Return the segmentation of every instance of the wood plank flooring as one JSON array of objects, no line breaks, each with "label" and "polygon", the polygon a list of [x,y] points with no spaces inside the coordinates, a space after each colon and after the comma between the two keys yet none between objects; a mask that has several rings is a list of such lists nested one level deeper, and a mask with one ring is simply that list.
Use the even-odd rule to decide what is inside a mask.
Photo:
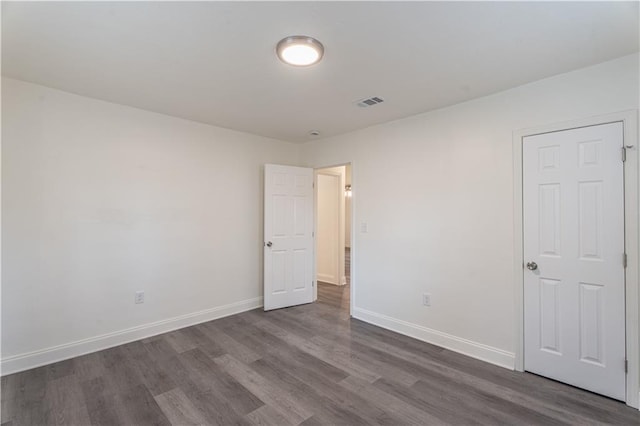
[{"label": "wood plank flooring", "polygon": [[345,247],[345,274],[346,282],[349,286],[350,282],[350,278],[351,274],[350,275],[351,267],[351,251],[350,247]]},{"label": "wood plank flooring", "polygon": [[308,425],[419,425],[462,424],[512,425],[535,424],[545,425],[640,424],[640,413],[618,402],[537,376],[510,371],[349,318],[349,288],[319,284],[317,303],[264,313],[256,310],[202,324],[2,378],[2,425]]}]

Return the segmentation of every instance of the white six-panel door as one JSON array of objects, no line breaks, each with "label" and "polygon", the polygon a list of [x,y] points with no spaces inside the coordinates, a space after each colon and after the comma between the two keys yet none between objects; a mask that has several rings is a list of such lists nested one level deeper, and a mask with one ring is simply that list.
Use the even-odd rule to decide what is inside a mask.
[{"label": "white six-panel door", "polygon": [[607,124],[525,137],[523,141],[523,187],[524,255],[525,263],[524,278],[525,370],[621,400],[625,400],[625,339],[624,254],[624,207],[622,150],[623,142],[622,122]]},{"label": "white six-panel door", "polygon": [[313,169],[278,165],[265,165],[264,234],[264,311],[313,302]]}]

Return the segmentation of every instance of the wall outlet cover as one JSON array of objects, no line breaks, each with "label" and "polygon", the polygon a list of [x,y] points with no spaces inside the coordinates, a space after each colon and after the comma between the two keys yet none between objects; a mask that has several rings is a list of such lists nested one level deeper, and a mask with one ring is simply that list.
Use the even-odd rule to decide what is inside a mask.
[{"label": "wall outlet cover", "polygon": [[423,305],[426,306],[431,306],[431,295],[427,293],[424,293],[423,296]]}]

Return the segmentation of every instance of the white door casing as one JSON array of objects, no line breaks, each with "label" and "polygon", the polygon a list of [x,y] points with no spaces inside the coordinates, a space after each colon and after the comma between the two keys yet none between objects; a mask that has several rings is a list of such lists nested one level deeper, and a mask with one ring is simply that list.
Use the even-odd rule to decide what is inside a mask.
[{"label": "white door casing", "polygon": [[625,400],[625,279],[623,262],[624,248],[624,172],[622,158],[623,124],[619,122],[523,137],[523,197],[524,263],[533,262],[538,266],[536,270],[524,270],[524,369],[545,376],[621,400]]},{"label": "white door casing", "polygon": [[266,164],[265,169],[264,230],[264,311],[313,302],[313,226],[313,169],[289,166]]}]

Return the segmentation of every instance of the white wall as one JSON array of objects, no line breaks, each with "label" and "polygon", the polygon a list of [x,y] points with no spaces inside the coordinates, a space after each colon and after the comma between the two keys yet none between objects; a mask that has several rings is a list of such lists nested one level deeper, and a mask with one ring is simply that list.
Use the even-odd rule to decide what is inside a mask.
[{"label": "white wall", "polygon": [[[3,373],[157,332],[260,305],[262,293],[262,192],[264,163],[297,164],[298,146],[88,98],[14,80],[2,79],[2,206],[3,210],[2,237],[2,347]],[[134,291],[145,290],[147,300],[141,305],[134,305]]]},{"label": "white wall", "polygon": [[[306,165],[352,163],[356,235],[352,268],[355,268],[355,316],[506,366],[512,366],[515,347],[513,268],[513,200],[512,133],[517,129],[630,109],[638,109],[638,54],[526,85],[493,95],[432,112],[372,127],[340,136],[303,145],[301,155]],[[421,298],[423,292],[431,293],[432,307],[423,307]],[[368,223],[368,233],[360,233],[361,222]]]}]

